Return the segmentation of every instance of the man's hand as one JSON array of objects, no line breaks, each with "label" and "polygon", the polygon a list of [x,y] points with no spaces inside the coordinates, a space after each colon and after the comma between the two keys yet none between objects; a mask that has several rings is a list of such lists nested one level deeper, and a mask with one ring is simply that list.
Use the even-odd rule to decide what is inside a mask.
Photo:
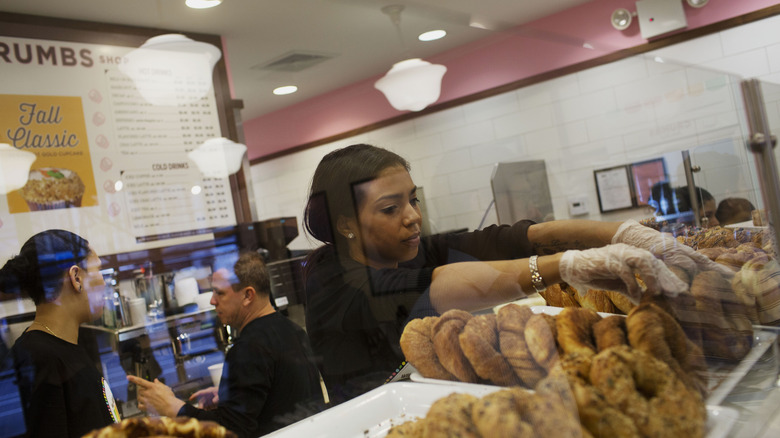
[{"label": "man's hand", "polygon": [[209,410],[214,409],[217,407],[219,400],[217,387],[212,386],[198,391],[191,395],[189,399],[191,401],[197,400],[198,404],[201,409]]},{"label": "man's hand", "polygon": [[157,379],[152,382],[128,374],[127,378],[129,382],[134,383],[137,387],[137,396],[139,409],[153,415],[157,415],[171,417],[176,417],[179,411],[185,402],[178,399],[170,388]]}]

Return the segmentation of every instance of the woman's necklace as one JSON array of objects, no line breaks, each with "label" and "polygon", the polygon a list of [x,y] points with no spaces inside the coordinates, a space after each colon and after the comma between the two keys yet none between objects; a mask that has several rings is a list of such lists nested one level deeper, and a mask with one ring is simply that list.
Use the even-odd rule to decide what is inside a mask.
[{"label": "woman's necklace", "polygon": [[45,324],[36,320],[32,322],[35,323],[41,326],[47,331],[54,336],[58,338],[61,338],[56,334]]}]

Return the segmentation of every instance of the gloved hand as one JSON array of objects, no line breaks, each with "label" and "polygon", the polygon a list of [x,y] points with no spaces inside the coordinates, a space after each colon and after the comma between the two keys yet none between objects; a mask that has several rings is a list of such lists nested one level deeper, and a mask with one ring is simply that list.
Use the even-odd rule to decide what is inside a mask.
[{"label": "gloved hand", "polygon": [[559,263],[559,271],[562,280],[579,290],[585,291],[589,289],[603,289],[621,292],[628,296],[634,303],[638,303],[643,291],[635,276],[635,272],[639,275],[649,291],[675,296],[689,287],[665,266],[663,262],[648,251],[625,244],[619,243],[599,248],[584,250],[569,250],[563,254]]},{"label": "gloved hand", "polygon": [[612,243],[623,243],[647,250],[663,260],[666,264],[680,267],[693,276],[700,270],[714,270],[729,278],[733,277],[734,273],[731,269],[715,262],[678,241],[674,236],[668,233],[662,233],[640,224],[634,220],[627,220],[621,224],[612,239]]}]

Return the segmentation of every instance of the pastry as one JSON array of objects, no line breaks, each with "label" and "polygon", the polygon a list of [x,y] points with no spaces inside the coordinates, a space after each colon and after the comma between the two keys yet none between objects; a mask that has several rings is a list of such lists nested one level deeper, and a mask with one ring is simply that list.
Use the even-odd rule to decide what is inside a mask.
[{"label": "pastry", "polygon": [[468,321],[459,337],[460,345],[464,355],[468,359],[477,375],[481,378],[501,386],[519,385],[521,381],[500,351],[498,332],[495,313],[475,316]]},{"label": "pastry", "polygon": [[529,349],[525,337],[525,330],[527,322],[534,314],[530,307],[510,304],[500,308],[497,314],[497,325],[499,333],[499,343],[501,352],[516,374],[528,388],[533,388],[548,372],[537,363]]},{"label": "pastry", "polygon": [[85,189],[84,184],[77,173],[68,169],[48,167],[31,170],[26,184],[20,189],[20,193],[31,211],[48,210],[75,207],[80,207]]},{"label": "pastry", "polygon": [[557,341],[564,353],[578,353],[586,355],[596,355],[596,350],[595,343],[593,337],[592,325],[601,319],[600,315],[591,309],[579,308],[564,308],[557,316],[555,322],[557,333]]},{"label": "pastry", "polygon": [[431,316],[420,319],[414,319],[410,321],[404,329],[400,339],[401,348],[405,356],[406,360],[410,363],[419,371],[422,376],[429,378],[447,380],[456,380],[456,378],[442,366],[435,351],[432,336],[433,326],[440,318]]},{"label": "pastry", "polygon": [[544,369],[549,370],[555,363],[558,359],[559,354],[556,342],[557,335],[556,322],[556,318],[550,315],[544,314],[534,314],[529,318],[525,328],[524,335],[526,343],[530,352],[536,363]]},{"label": "pastry", "polygon": [[433,330],[433,341],[434,349],[441,365],[450,373],[456,377],[459,381],[470,383],[475,383],[478,381],[477,376],[472,366],[464,354],[460,345],[459,336],[466,324],[468,320],[472,318],[471,314],[461,310],[453,309],[446,312],[440,316],[439,320],[435,322]]}]

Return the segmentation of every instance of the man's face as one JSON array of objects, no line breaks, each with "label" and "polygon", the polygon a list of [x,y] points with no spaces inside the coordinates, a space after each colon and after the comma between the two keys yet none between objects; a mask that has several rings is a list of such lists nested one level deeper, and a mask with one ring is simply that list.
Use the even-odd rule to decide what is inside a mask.
[{"label": "man's face", "polygon": [[222,268],[214,272],[212,276],[212,281],[213,295],[210,304],[214,306],[218,317],[223,324],[230,325],[237,328],[237,325],[241,318],[244,308],[243,304],[245,297],[245,290],[234,291],[230,281],[231,277],[230,272],[226,269]]}]

